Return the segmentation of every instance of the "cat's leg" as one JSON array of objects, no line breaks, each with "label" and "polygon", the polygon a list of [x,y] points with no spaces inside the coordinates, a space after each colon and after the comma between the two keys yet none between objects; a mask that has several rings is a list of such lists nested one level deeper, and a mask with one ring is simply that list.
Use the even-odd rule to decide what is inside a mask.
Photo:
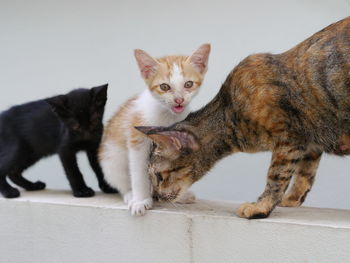
[{"label": "cat's leg", "polygon": [[237,215],[241,217],[250,219],[263,218],[267,217],[275,207],[281,201],[282,197],[288,186],[291,178],[297,168],[302,156],[306,153],[303,147],[297,147],[290,145],[287,141],[276,145],[272,154],[272,158],[268,174],[267,183],[263,194],[259,197],[257,202],[253,203],[245,203],[240,206],[237,211]]},{"label": "cat's leg", "polygon": [[110,186],[105,180],[104,177],[104,173],[103,175],[102,169],[98,161],[97,154],[97,149],[95,148],[93,149],[89,149],[87,152],[87,154],[90,165],[94,171],[97,178],[99,184],[99,188],[105,193],[117,193],[118,191]]},{"label": "cat's leg", "polygon": [[15,198],[20,196],[20,193],[18,189],[13,187],[7,182],[6,177],[6,172],[2,170],[0,170],[0,193],[1,193],[3,197],[8,198]]},{"label": "cat's leg", "polygon": [[105,142],[101,153],[100,160],[100,164],[104,174],[104,178],[109,185],[118,190],[123,197],[126,204],[130,201],[132,197],[130,177],[128,167],[128,153],[126,149],[114,143],[110,142]]},{"label": "cat's leg", "polygon": [[300,206],[304,201],[308,193],[311,189],[321,157],[322,152],[309,152],[303,156],[299,163],[298,167],[293,176],[294,178],[294,182],[291,188],[283,197],[281,202],[279,206],[289,207],[293,207]]},{"label": "cat's leg", "polygon": [[144,215],[146,212],[146,210],[152,208],[153,202],[151,191],[151,183],[147,171],[147,167],[149,159],[150,142],[145,140],[140,143],[136,145],[131,146],[129,150],[129,167],[131,176],[132,192],[132,199],[129,203],[129,208],[131,211],[132,215]]},{"label": "cat's leg", "polygon": [[[9,164],[4,161],[6,160],[1,160],[0,158],[0,193],[6,198],[15,198],[20,196],[20,193],[18,189],[13,187],[7,182],[6,177],[8,173],[9,169]],[[1,151],[0,153],[1,155]]]},{"label": "cat's leg", "polygon": [[15,147],[6,147],[6,144],[0,143],[1,147],[0,150],[2,149],[6,149],[6,152],[2,151],[0,151],[0,193],[1,193],[3,197],[8,198],[15,198],[20,196],[20,193],[18,189],[13,187],[7,182],[6,177],[10,170],[11,170],[13,162],[14,162],[16,153]]},{"label": "cat's leg", "polygon": [[41,190],[45,189],[46,185],[46,184],[40,181],[34,182],[34,183],[24,178],[20,172],[16,173],[12,173],[12,172],[8,174],[8,175],[12,182],[28,191],[32,191]]},{"label": "cat's leg", "polygon": [[59,153],[59,155],[67,177],[73,192],[74,197],[89,197],[94,196],[94,190],[87,186],[80,171],[78,167],[76,156],[76,153],[72,151],[69,149],[62,149]]}]

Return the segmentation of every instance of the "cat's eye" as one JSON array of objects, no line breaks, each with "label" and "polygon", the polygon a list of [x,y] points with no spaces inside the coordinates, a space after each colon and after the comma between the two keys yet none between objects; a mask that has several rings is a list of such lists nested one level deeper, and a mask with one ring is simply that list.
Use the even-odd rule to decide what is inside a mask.
[{"label": "cat's eye", "polygon": [[193,83],[194,85],[193,81],[187,81],[184,85],[185,88],[189,88],[193,87]]},{"label": "cat's eye", "polygon": [[169,91],[171,88],[168,84],[164,83],[160,85],[160,89],[163,91]]}]

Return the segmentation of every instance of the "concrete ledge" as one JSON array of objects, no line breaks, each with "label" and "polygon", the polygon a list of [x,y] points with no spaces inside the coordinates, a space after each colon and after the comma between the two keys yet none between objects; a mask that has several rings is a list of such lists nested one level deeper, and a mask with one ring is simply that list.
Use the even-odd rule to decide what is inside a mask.
[{"label": "concrete ledge", "polygon": [[108,195],[98,194],[95,198],[83,199],[73,198],[69,192],[47,190],[39,192],[23,192],[21,198],[10,200],[0,198],[0,262],[14,263],[31,262],[39,263],[64,262],[81,262],[164,263],[206,263],[235,262],[239,263],[288,262],[350,262],[350,211],[345,210],[306,208],[277,208],[270,218],[258,220],[248,220],[237,218],[232,212],[239,206],[233,202],[199,201],[193,205],[176,205],[166,204],[158,205],[144,217],[132,217],[117,195]]}]

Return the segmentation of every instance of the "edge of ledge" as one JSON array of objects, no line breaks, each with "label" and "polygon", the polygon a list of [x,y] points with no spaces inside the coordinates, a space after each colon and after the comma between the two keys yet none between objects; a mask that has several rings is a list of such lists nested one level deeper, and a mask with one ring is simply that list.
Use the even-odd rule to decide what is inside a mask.
[{"label": "edge of ledge", "polygon": [[[197,200],[195,204],[185,204],[187,205],[164,203],[155,203],[154,208],[147,212],[154,214],[171,213],[180,214],[192,219],[195,217],[215,217],[227,220],[233,220],[239,222],[246,222],[250,224],[254,222],[259,223],[273,223],[334,228],[350,229],[350,210],[305,207],[291,208],[284,208],[278,207],[271,213],[270,217],[263,219],[248,220],[237,217],[234,212],[238,207],[240,203],[225,201]],[[96,196],[91,198],[76,198],[72,196],[70,191],[58,190],[46,190],[42,191],[32,192],[21,191],[21,197],[13,199],[0,198],[0,203],[14,204],[19,203],[28,203],[76,206],[83,207],[124,210],[128,212],[127,206],[122,201],[119,195],[115,194],[110,194],[96,193]]]}]

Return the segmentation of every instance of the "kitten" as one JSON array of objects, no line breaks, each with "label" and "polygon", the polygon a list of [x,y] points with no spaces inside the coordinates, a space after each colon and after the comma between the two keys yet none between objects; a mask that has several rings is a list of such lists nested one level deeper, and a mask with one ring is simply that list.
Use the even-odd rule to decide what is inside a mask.
[{"label": "kitten", "polygon": [[132,98],[122,105],[107,125],[99,151],[99,158],[107,182],[121,193],[133,215],[143,215],[152,205],[151,185],[147,173],[147,167],[151,141],[142,133],[133,128],[138,125],[168,125],[184,119],[189,113],[188,104],[197,93],[207,70],[208,57],[210,52],[210,44],[204,44],[190,56],[169,56],[155,59],[142,50],[135,50],[135,57],[142,76],[148,87],[139,95]]},{"label": "kitten", "polygon": [[102,121],[107,95],[107,84],[90,89],[76,89],[65,95],[61,95],[12,107],[0,115],[0,193],[7,198],[14,198],[19,196],[20,192],[6,181],[6,176],[17,185],[29,191],[45,189],[45,183],[38,181],[34,183],[24,178],[22,172],[44,157],[57,153],[59,155],[74,195],[78,197],[89,197],[94,195],[94,191],[86,185],[77,164],[76,153],[82,150],[86,151],[91,165],[96,174],[101,189],[105,192],[116,192],[105,183],[97,158],[97,150],[103,131]]},{"label": "kitten", "polygon": [[[298,206],[302,204],[313,183],[322,152],[339,155],[350,155],[350,18],[346,18],[320,31],[288,51],[281,54],[255,54],[244,59],[229,75],[215,98],[202,109],[189,115],[185,120],[169,127],[137,127],[155,141],[157,145],[151,155],[149,170],[154,189],[160,199],[175,200],[192,184],[203,176],[219,159],[236,152],[246,152],[273,151],[265,190],[256,203],[247,203],[240,206],[237,212],[238,216],[246,218],[263,218],[268,216],[276,205],[287,206]],[[288,193],[284,194],[291,180],[294,175],[294,181]]]}]

